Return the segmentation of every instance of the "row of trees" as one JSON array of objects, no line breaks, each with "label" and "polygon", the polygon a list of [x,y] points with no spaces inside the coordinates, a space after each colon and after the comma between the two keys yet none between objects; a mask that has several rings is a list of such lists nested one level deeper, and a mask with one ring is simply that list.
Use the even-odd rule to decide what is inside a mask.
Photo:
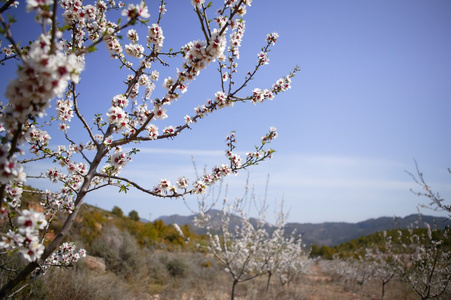
[{"label": "row of trees", "polygon": [[[449,226],[444,227],[439,224],[430,224],[422,220],[420,213],[418,220],[407,229],[387,231],[377,234],[366,240],[372,242],[341,257],[337,254],[333,254],[334,260],[324,265],[324,269],[362,285],[370,278],[378,280],[381,285],[381,293],[383,300],[385,297],[386,285],[395,278],[406,282],[414,293],[422,299],[434,299],[451,293],[451,239]],[[422,173],[416,164],[416,174],[409,173],[417,184],[424,190],[420,192],[414,191],[416,195],[428,198],[428,203],[421,206],[447,213],[451,217],[450,205],[436,192],[427,184]],[[331,248],[324,247],[320,248],[316,247],[315,252],[326,256],[332,252]]]},{"label": "row of trees", "polygon": [[385,300],[387,285],[395,279],[406,283],[415,294],[422,299],[433,299],[450,294],[451,266],[451,242],[449,236],[449,229],[442,230],[429,228],[422,229],[397,230],[381,233],[383,240],[382,244],[372,245],[360,249],[351,256],[341,258],[337,255],[331,260],[324,260],[321,265],[324,272],[336,275],[338,279],[354,283],[361,286],[367,283],[370,279],[379,283],[381,291],[381,298]]},{"label": "row of trees", "polygon": [[[108,186],[116,186],[122,191],[135,188],[151,196],[163,198],[175,198],[190,194],[202,194],[211,185],[225,177],[271,157],[274,150],[265,148],[278,134],[272,127],[254,151],[242,158],[235,151],[236,141],[233,132],[228,138],[226,157],[227,163],[214,167],[211,172],[191,181],[182,174],[174,183],[164,178],[149,186],[143,186],[120,174],[140,149],[126,149],[137,143],[154,143],[160,140],[173,139],[191,129],[194,123],[222,108],[231,107],[238,102],[261,103],[290,88],[292,78],[298,69],[279,79],[272,87],[249,89],[248,85],[268,62],[269,49],[276,43],[278,36],[275,32],[268,35],[255,59],[255,66],[242,77],[237,75],[239,52],[245,28],[244,16],[252,0],[228,0],[216,5],[217,11],[212,10],[213,5],[202,0],[192,1],[193,11],[199,21],[199,40],[176,42],[165,37],[160,22],[166,15],[166,4],[161,0],[143,39],[133,26],[147,23],[151,14],[145,2],[125,5],[121,2],[97,0],[88,5],[77,0],[47,1],[26,1],[26,10],[35,14],[35,24],[20,24],[22,20],[5,16],[16,9],[18,2],[9,0],[0,6],[0,31],[6,44],[1,64],[8,64],[13,57],[18,64],[16,77],[10,81],[5,93],[6,101],[1,107],[0,125],[1,133],[0,158],[0,217],[8,223],[7,231],[1,233],[0,247],[3,255],[19,251],[30,264],[18,272],[12,272],[10,281],[0,289],[0,298],[13,294],[15,289],[29,281],[31,276],[41,276],[48,266],[68,266],[86,253],[72,246],[69,251],[63,243],[85,198],[92,192]],[[95,51],[102,42],[105,46],[114,63],[129,72],[122,93],[111,96],[105,91],[103,100],[111,104],[106,113],[90,112],[90,116],[82,115],[80,98],[90,96],[79,92],[87,55],[102,55]],[[174,125],[159,129],[155,121],[168,118],[167,106],[182,98],[191,83],[206,68],[216,62],[218,73],[218,87],[213,99],[200,104],[193,104],[194,114],[187,113],[183,121],[173,119]],[[42,208],[34,209],[21,209],[21,196],[29,191],[23,185],[28,178],[48,180],[57,184],[56,190],[42,192]],[[42,33],[28,44],[17,42],[23,39],[14,33],[18,26],[30,26],[41,29]],[[168,66],[172,59],[182,62],[172,76],[162,79],[163,91],[156,89],[160,66]],[[57,234],[48,240],[47,230],[57,215],[64,215],[65,221]],[[40,165],[42,161],[49,167],[40,174],[25,173],[24,166]],[[78,122],[83,130],[71,132],[71,122]],[[113,20],[118,9],[126,21]],[[51,144],[51,134],[63,137],[55,139],[63,143]],[[60,132],[54,132],[48,127],[56,123]],[[164,47],[163,42],[169,40],[171,47]],[[75,143],[75,137],[84,141]],[[111,83],[119,79],[112,77]],[[183,17],[177,17],[177,24]]]},{"label": "row of trees", "polygon": [[[407,283],[411,290],[422,299],[434,299],[451,293],[451,246],[450,227],[435,223],[430,224],[423,220],[420,213],[418,219],[408,228],[379,233],[361,239],[361,247],[348,250],[344,247],[337,247],[342,252],[328,253],[328,247],[315,248],[318,253],[322,248],[325,256],[332,255],[334,259],[323,265],[323,270],[335,274],[347,281],[362,286],[370,280],[380,282],[382,299],[386,297],[386,285],[394,279]],[[250,218],[244,208],[255,202],[255,196],[251,196],[251,201],[246,197],[238,198],[231,202],[225,197],[220,213],[211,214],[204,198],[199,201],[200,214],[196,224],[205,229],[209,238],[209,251],[222,263],[232,279],[231,299],[234,299],[235,289],[238,283],[250,280],[264,275],[268,276],[268,286],[273,274],[280,278],[282,284],[288,283],[300,273],[305,271],[313,261],[306,258],[310,255],[301,246],[301,237],[292,232],[290,236],[285,230],[286,215],[280,210],[275,225],[271,226],[266,221],[266,208],[264,204],[256,207],[260,207],[257,218]],[[445,209],[448,205],[425,182],[422,174],[418,172],[419,181],[414,177],[427,193],[415,193],[432,199],[440,199],[429,203],[433,209]]]}]

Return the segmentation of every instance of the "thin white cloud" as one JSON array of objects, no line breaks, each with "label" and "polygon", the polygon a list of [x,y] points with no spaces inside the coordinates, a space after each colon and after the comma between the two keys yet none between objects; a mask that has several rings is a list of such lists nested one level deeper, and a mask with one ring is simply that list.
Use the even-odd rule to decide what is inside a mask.
[{"label": "thin white cloud", "polygon": [[178,155],[191,155],[196,157],[197,156],[224,156],[224,150],[211,150],[189,149],[180,149],[158,148],[141,148],[139,153],[152,154],[157,154]]},{"label": "thin white cloud", "polygon": [[[403,170],[413,167],[405,163],[385,159],[323,155],[301,155],[277,153],[274,159],[249,169],[250,173],[249,183],[255,190],[256,199],[262,199],[266,194],[266,184],[269,173],[269,182],[267,197],[270,204],[284,199],[287,210],[291,210],[290,221],[296,221],[351,220],[357,221],[369,217],[415,214],[417,204],[427,204],[427,199],[415,196],[410,190],[421,189]],[[191,158],[191,154],[196,158],[199,173],[205,165],[208,171],[217,164],[228,162],[223,152],[218,150],[150,149],[144,148],[124,170],[121,175],[129,178],[148,188],[154,187],[162,177],[174,181],[181,176],[187,176],[191,181],[195,180],[195,173]],[[117,189],[111,188],[91,195],[86,199],[89,203],[110,209],[114,205],[124,206],[124,210],[137,209],[142,215],[148,217],[150,213],[154,217],[173,213],[190,214],[183,202],[155,198],[132,189],[127,195],[117,193]],[[228,186],[228,197],[242,197],[247,175],[247,171],[241,171],[238,176],[230,176],[224,181]],[[443,176],[427,182],[438,192],[446,198],[451,194],[451,187]],[[39,163],[27,172],[37,173],[50,165],[43,163]],[[41,188],[48,185],[55,187],[46,179],[40,180]],[[151,159],[148,154],[156,154]],[[125,197],[131,201],[124,201]]]}]

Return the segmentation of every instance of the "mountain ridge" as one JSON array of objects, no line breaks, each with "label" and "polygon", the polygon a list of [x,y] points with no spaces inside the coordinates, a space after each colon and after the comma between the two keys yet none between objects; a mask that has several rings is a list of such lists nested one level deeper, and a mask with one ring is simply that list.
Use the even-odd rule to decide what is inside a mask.
[{"label": "mountain ridge", "polygon": [[[295,229],[297,233],[302,235],[303,242],[308,246],[314,244],[321,246],[334,246],[357,238],[386,230],[397,229],[403,229],[412,226],[425,227],[424,223],[435,224],[440,227],[451,226],[451,220],[445,217],[440,217],[421,215],[420,221],[418,213],[402,217],[389,217],[385,216],[377,218],[372,218],[355,223],[343,222],[304,223],[290,222],[285,225],[286,233],[289,234]],[[180,225],[190,225],[196,233],[201,234],[206,233],[202,229],[195,226],[194,221],[195,214],[187,216],[177,215],[163,216],[156,218],[167,224],[176,223]],[[217,210],[211,210],[210,213],[215,214],[221,211]]]}]

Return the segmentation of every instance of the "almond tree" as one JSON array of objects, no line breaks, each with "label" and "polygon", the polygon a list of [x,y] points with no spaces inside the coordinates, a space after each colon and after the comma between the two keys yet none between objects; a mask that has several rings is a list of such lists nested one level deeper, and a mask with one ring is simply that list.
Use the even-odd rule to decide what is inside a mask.
[{"label": "almond tree", "polygon": [[357,283],[361,288],[373,275],[374,269],[374,265],[365,261],[363,257],[359,255],[356,257],[352,257],[347,259],[349,263],[348,273],[344,276],[353,283]]},{"label": "almond tree", "polygon": [[237,199],[231,204],[225,199],[223,203],[222,211],[216,215],[210,215],[204,204],[200,204],[200,211],[199,216],[195,221],[197,226],[201,227],[206,229],[209,240],[208,248],[218,261],[225,266],[225,270],[232,277],[231,300],[235,299],[236,287],[238,283],[252,280],[266,273],[266,264],[264,256],[265,246],[265,241],[269,238],[269,234],[265,228],[266,224],[263,219],[255,219],[257,224],[252,224],[250,219],[243,209],[243,199]]},{"label": "almond tree", "polygon": [[[380,280],[381,284],[381,299],[385,299],[385,295],[386,285],[395,277],[396,273],[393,267],[393,255],[391,247],[384,247],[383,252],[378,246],[374,245],[366,249],[365,258],[367,262],[372,264],[374,269],[372,278]],[[387,235],[385,230],[383,233],[384,240],[387,240]]]},{"label": "almond tree", "polygon": [[407,230],[399,230],[394,234],[388,234],[384,232],[384,245],[381,247],[375,247],[367,253],[371,257],[371,261],[375,263],[378,277],[382,279],[382,296],[384,297],[384,288],[386,283],[396,276],[407,282],[412,290],[416,293],[423,299],[433,299],[441,296],[449,291],[449,283],[451,279],[451,253],[449,247],[449,228],[442,229],[432,229],[428,223],[424,223],[426,228],[419,228],[413,229],[413,226]]},{"label": "almond tree", "polygon": [[[434,192],[430,186],[426,182],[423,174],[420,170],[418,165],[415,160],[416,174],[410,172],[406,172],[411,176],[415,183],[421,187],[423,191],[419,192],[412,190],[412,192],[418,196],[427,198],[429,203],[422,206],[432,209],[436,211],[443,211],[448,213],[451,219],[451,204],[448,204],[444,198],[438,192]],[[448,169],[448,172],[451,173],[451,169]]]},{"label": "almond tree", "polygon": [[347,277],[347,273],[348,274],[354,270],[351,266],[350,262],[347,260],[341,258],[337,255],[334,255],[332,260],[325,260],[323,259],[319,260],[319,265],[320,267],[322,272],[329,274],[333,276],[338,280],[342,280],[342,279]]},{"label": "almond tree", "polygon": [[[232,203],[224,199],[222,211],[216,215],[212,215],[206,208],[204,198],[200,202],[200,211],[199,216],[196,220],[196,225],[207,230],[209,241],[208,247],[211,252],[224,266],[226,271],[232,278],[231,299],[234,299],[238,283],[252,280],[260,276],[268,275],[267,288],[268,291],[271,278],[274,274],[284,278],[281,280],[285,283],[291,280],[300,272],[305,256],[301,247],[301,238],[292,233],[289,238],[285,237],[285,215],[281,211],[274,227],[266,222],[265,208],[259,210],[258,218],[251,219],[245,211],[245,198],[238,198]],[[299,269],[293,271],[295,267]]]},{"label": "almond tree", "polygon": [[[281,254],[277,255],[280,257],[279,264],[276,269],[277,274],[280,282],[282,286],[288,285],[297,278],[299,274],[306,271],[310,266],[312,264],[312,260],[308,259],[308,254],[302,246],[301,241],[298,236],[295,239],[294,235],[291,235],[289,240],[285,243],[285,247],[282,249]],[[268,280],[269,283],[269,277]]]},{"label": "almond tree", "polygon": [[417,230],[409,229],[406,235],[407,243],[403,241],[403,235],[400,230],[396,241],[399,243],[393,258],[393,264],[396,272],[404,279],[408,282],[410,287],[423,299],[429,299],[436,298],[444,294],[448,289],[451,278],[451,252],[448,245],[449,243],[449,228],[442,230],[433,229],[426,223],[426,230]]},{"label": "almond tree", "polygon": [[296,231],[291,232],[288,237],[285,229],[286,217],[283,213],[283,209],[280,211],[275,226],[271,228],[272,232],[269,239],[265,241],[264,256],[264,260],[266,263],[266,271],[268,277],[266,291],[269,291],[270,281],[273,275],[277,275],[282,286],[291,282],[306,268],[307,262],[307,255],[305,251],[302,247],[302,240],[300,235],[296,234]]},{"label": "almond tree", "polygon": [[[449,290],[449,283],[451,279],[451,250],[449,247],[449,226],[442,230],[435,224],[434,228],[431,228],[430,224],[425,223],[426,228],[426,232],[415,231],[409,230],[408,237],[411,241],[415,241],[416,248],[411,250],[408,257],[412,262],[408,264],[406,262],[399,267],[400,273],[409,283],[412,289],[423,299],[433,298],[438,297]],[[415,160],[416,174],[407,172],[412,178],[423,190],[422,192],[411,191],[417,195],[428,199],[428,204],[421,206],[438,211],[446,212],[451,218],[451,207],[441,195],[433,190],[426,182],[423,175],[416,161]],[[451,169],[447,170],[451,173]],[[400,259],[401,263],[404,260]]]},{"label": "almond tree", "polygon": [[433,229],[428,223],[424,223],[426,228],[419,228],[413,229],[413,225],[407,230],[398,230],[393,234],[383,233],[383,238],[384,244],[372,247],[367,249],[366,257],[370,263],[374,264],[374,277],[381,279],[382,289],[382,298],[385,298],[385,287],[388,282],[395,277],[399,278],[407,282],[412,290],[416,293],[423,299],[430,299],[439,297],[448,291],[449,293],[449,283],[451,279],[451,253],[449,247],[449,228],[442,229]]},{"label": "almond tree", "polygon": [[[120,191],[135,188],[151,196],[163,198],[175,198],[190,194],[202,194],[214,183],[231,174],[271,157],[274,151],[265,147],[278,135],[274,127],[264,136],[255,151],[242,158],[234,151],[236,143],[234,132],[227,139],[226,163],[213,168],[211,172],[191,183],[182,173],[173,185],[169,179],[162,179],[150,186],[143,186],[120,174],[140,148],[129,149],[132,145],[174,138],[188,131],[196,122],[222,108],[233,107],[236,102],[261,103],[290,88],[291,79],[299,68],[281,78],[270,88],[249,90],[247,86],[261,68],[269,62],[268,53],[279,37],[276,33],[269,34],[255,60],[255,67],[243,78],[238,77],[237,64],[241,42],[245,29],[244,15],[252,0],[225,0],[214,13],[204,0],[192,0],[193,11],[199,21],[199,39],[192,41],[170,41],[172,48],[163,48],[165,37],[160,22],[165,16],[166,8],[163,0],[152,18],[145,2],[125,5],[121,2],[97,0],[88,5],[79,0],[61,0],[26,1],[26,11],[35,14],[36,24],[15,24],[15,18],[5,18],[19,3],[8,0],[0,8],[0,29],[5,45],[0,63],[7,64],[14,58],[19,64],[15,80],[11,80],[5,91],[6,102],[1,106],[0,126],[1,134],[0,157],[0,215],[9,225],[8,231],[1,233],[0,247],[8,254],[19,252],[29,262],[22,270],[12,275],[10,280],[0,289],[0,298],[12,294],[17,287],[43,274],[49,266],[69,266],[84,255],[84,250],[76,250],[73,244],[62,244],[72,225],[82,204],[89,193],[107,186],[117,186]],[[122,93],[104,97],[110,106],[106,112],[89,115],[81,113],[82,97],[89,96],[79,92],[87,55],[102,55],[96,50],[101,44],[105,46],[114,63],[129,72]],[[200,104],[193,104],[194,112],[185,116],[184,120],[173,120],[174,125],[159,129],[156,121],[168,118],[167,106],[180,100],[201,71],[214,63],[218,71],[218,90],[212,99]],[[31,192],[23,185],[28,178],[48,180],[59,184],[55,191],[41,191],[42,207],[39,211],[21,208],[22,193]],[[26,46],[18,44],[21,37],[14,34],[16,26],[35,26],[43,32]],[[183,60],[172,76],[162,79],[163,93],[155,88],[159,78],[158,66],[166,66],[173,58]],[[65,222],[54,239],[47,241],[46,231],[57,215],[64,216]],[[51,166],[40,174],[26,174],[24,164],[32,165],[42,161]],[[144,37],[133,26],[146,23],[150,20],[152,24],[148,26]],[[71,132],[71,121],[82,125],[82,132]],[[64,142],[52,144],[49,132],[54,136],[61,135]],[[125,18],[124,22],[112,21],[118,9]],[[81,134],[85,135],[83,144],[74,142]],[[56,124],[60,132],[51,132],[50,124]],[[175,22],[183,20],[181,15]]]}]

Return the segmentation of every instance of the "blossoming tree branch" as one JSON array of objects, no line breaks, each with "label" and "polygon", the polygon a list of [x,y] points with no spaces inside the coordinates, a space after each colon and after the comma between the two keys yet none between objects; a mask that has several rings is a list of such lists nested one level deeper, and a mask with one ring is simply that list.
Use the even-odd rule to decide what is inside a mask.
[{"label": "blossoming tree branch", "polygon": [[[49,266],[70,266],[86,253],[83,249],[77,250],[74,243],[62,243],[70,229],[85,198],[90,192],[112,185],[124,190],[132,187],[155,197],[182,197],[188,194],[202,194],[213,184],[224,177],[271,157],[274,151],[266,146],[278,135],[274,127],[270,128],[253,151],[242,157],[235,151],[236,139],[234,131],[226,139],[226,163],[220,164],[199,178],[188,178],[182,175],[175,180],[162,179],[150,186],[143,186],[120,174],[139,149],[125,150],[132,144],[175,138],[189,129],[197,122],[220,109],[233,107],[236,102],[261,103],[290,88],[291,80],[298,68],[276,81],[273,87],[246,89],[259,70],[269,62],[268,53],[279,37],[276,33],[268,34],[261,50],[255,57],[255,66],[241,79],[237,72],[240,48],[246,25],[244,18],[252,0],[225,0],[215,12],[212,3],[207,4],[202,0],[192,0],[193,10],[199,21],[199,40],[184,41],[169,51],[163,50],[164,30],[160,25],[166,11],[164,0],[160,1],[158,10],[151,15],[145,2],[126,5],[120,2],[98,0],[86,5],[82,0],[26,0],[26,11],[35,14],[36,24],[28,24],[42,29],[42,33],[26,46],[17,42],[22,39],[13,33],[22,20],[9,17],[20,4],[15,1],[6,1],[0,8],[0,32],[2,36],[3,50],[0,60],[2,65],[15,61],[19,63],[15,77],[11,79],[4,93],[5,101],[1,106],[0,191],[0,216],[9,226],[6,232],[1,232],[0,248],[3,255],[19,252],[30,263],[0,289],[0,297],[13,294],[18,287],[43,274]],[[111,107],[103,114],[83,115],[80,110],[80,98],[86,96],[78,91],[87,55],[101,55],[94,50],[104,44],[112,59],[111,63],[129,71],[122,94],[113,95],[104,94]],[[193,105],[193,111],[187,113],[184,119],[172,121],[174,125],[159,129],[156,121],[168,118],[167,106],[178,100],[183,102],[183,95],[202,70],[214,64],[218,70],[218,89],[213,98]],[[21,196],[31,190],[24,185],[28,178],[47,180],[56,183],[55,191],[40,191],[42,210],[21,209]],[[159,81],[158,67],[166,66],[171,58],[183,59],[182,65],[178,65],[172,76]],[[47,239],[46,233],[52,221],[58,215],[65,215],[65,223],[52,241]],[[71,122],[81,122],[86,138],[83,143],[76,143],[70,128]],[[24,166],[42,161],[51,166],[40,174],[25,173]],[[60,131],[50,133],[63,135],[65,143],[52,144],[50,135],[45,128],[55,123]],[[141,37],[133,26],[147,24],[147,37]],[[125,21],[111,21],[119,9]],[[157,95],[153,93],[157,84],[164,86],[164,92]]]}]

